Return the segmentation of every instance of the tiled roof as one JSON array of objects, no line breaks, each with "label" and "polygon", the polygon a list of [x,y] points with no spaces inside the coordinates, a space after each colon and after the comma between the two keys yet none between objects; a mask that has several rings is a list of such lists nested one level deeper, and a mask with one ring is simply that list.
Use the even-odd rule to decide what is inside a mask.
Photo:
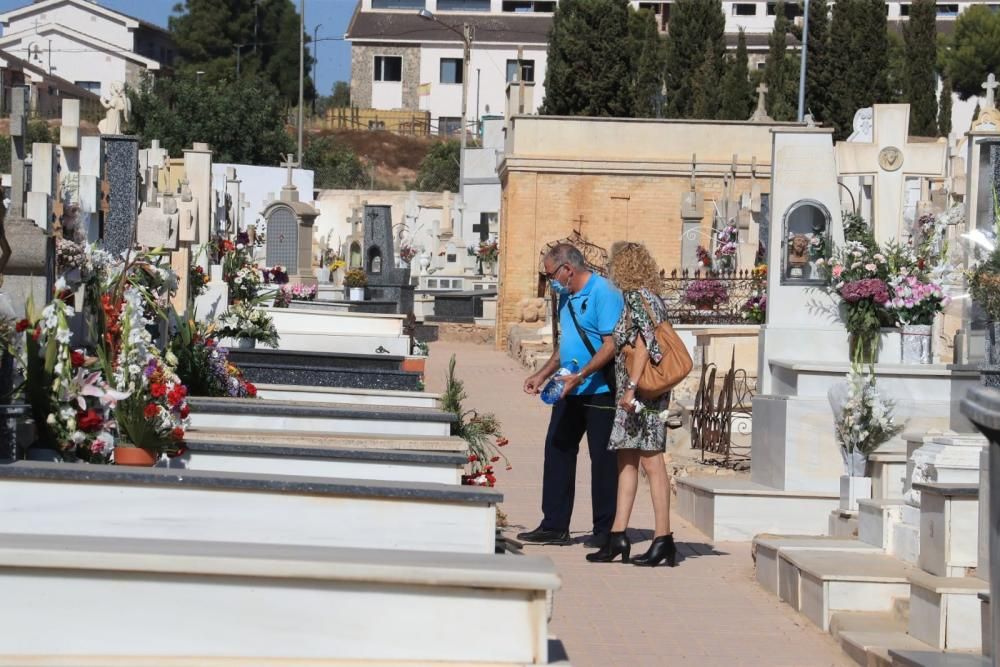
[{"label": "tiled roof", "polygon": [[[346,36],[348,40],[357,41],[449,42],[460,41],[458,35],[435,21],[422,18],[415,12],[373,12],[357,11],[348,28]],[[438,14],[440,20],[460,30],[464,22],[474,26],[476,43],[534,44],[546,44],[552,21],[552,15],[528,15],[514,14],[508,15],[486,14]]]}]

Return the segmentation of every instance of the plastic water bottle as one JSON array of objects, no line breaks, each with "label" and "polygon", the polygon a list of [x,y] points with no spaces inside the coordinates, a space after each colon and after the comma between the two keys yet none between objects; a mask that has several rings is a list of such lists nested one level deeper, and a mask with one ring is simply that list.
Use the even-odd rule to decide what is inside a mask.
[{"label": "plastic water bottle", "polygon": [[559,369],[550,380],[543,389],[541,393],[541,398],[543,402],[549,405],[555,404],[561,397],[565,383],[561,378],[567,375],[574,374],[579,372],[579,367],[577,362],[574,358],[568,365]]}]

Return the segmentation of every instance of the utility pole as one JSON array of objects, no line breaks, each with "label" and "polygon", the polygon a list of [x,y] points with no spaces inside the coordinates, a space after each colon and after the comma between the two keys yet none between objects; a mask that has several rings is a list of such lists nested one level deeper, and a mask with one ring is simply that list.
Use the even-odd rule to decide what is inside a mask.
[{"label": "utility pole", "polygon": [[[318,24],[314,27],[313,50],[314,58],[312,78],[313,78],[314,88],[316,88],[317,84],[318,49],[317,42],[317,33],[322,24]],[[312,105],[312,110],[314,117],[316,113],[316,95],[313,100]]]},{"label": "utility pole", "polygon": [[298,119],[298,163],[301,168],[303,153],[303,116],[304,94],[304,33],[305,29],[304,16],[304,0],[300,0],[300,28],[299,32],[300,40],[299,84]]},{"label": "utility pole", "polygon": [[798,111],[797,118],[800,123],[804,120],[805,108],[805,94],[806,82],[807,60],[808,37],[809,15],[809,0],[804,0],[803,36],[802,40],[800,64],[800,76],[798,96]]}]

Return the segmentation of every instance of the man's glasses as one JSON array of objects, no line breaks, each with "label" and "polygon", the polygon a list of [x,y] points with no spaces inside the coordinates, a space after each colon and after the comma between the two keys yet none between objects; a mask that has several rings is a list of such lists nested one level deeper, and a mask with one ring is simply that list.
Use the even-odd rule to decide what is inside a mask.
[{"label": "man's glasses", "polygon": [[553,271],[549,273],[545,273],[544,275],[547,280],[554,280],[558,274],[561,269],[567,266],[567,263],[563,263],[556,267]]}]

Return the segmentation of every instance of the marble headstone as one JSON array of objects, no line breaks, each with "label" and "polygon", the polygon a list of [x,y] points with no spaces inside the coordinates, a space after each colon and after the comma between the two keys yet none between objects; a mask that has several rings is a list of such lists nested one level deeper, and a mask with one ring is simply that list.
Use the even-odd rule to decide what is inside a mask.
[{"label": "marble headstone", "polygon": [[134,238],[138,219],[139,185],[139,156],[138,140],[134,137],[119,135],[107,135],[102,137],[105,157],[105,176],[109,185],[108,205],[103,228],[103,243],[105,250],[117,256],[129,250]]},{"label": "marble headstone", "polygon": [[366,205],[364,209],[364,241],[363,260],[368,279],[368,288],[371,299],[378,301],[396,301],[398,314],[407,314],[413,311],[413,289],[410,283],[410,267],[398,268],[394,266],[394,242],[392,231],[391,206],[370,206]]}]

